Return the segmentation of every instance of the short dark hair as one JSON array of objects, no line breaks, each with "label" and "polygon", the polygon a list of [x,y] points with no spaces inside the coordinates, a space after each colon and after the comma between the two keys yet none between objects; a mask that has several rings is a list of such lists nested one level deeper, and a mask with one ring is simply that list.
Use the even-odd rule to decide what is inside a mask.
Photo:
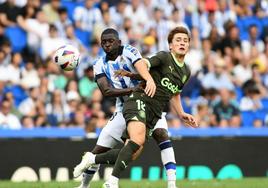
[{"label": "short dark hair", "polygon": [[175,28],[170,31],[168,35],[168,42],[169,44],[172,43],[173,38],[175,34],[180,33],[182,33],[187,34],[187,35],[189,39],[190,42],[190,32],[187,28],[182,26],[179,26]]},{"label": "short dark hair", "polygon": [[105,34],[114,34],[117,39],[119,39],[119,35],[117,31],[115,29],[111,28],[108,28],[106,29],[102,32],[101,37]]}]

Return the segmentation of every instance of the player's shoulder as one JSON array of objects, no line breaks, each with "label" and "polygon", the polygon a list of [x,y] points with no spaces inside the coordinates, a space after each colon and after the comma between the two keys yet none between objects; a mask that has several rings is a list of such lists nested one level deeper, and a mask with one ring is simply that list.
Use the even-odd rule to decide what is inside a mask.
[{"label": "player's shoulder", "polygon": [[103,65],[105,61],[105,57],[100,57],[94,61],[93,64],[94,67],[98,66],[102,66]]},{"label": "player's shoulder", "polygon": [[155,56],[156,56],[162,59],[163,58],[168,58],[166,57],[170,56],[170,52],[164,51],[160,51],[158,52],[157,52]]},{"label": "player's shoulder", "polygon": [[122,46],[123,50],[123,54],[126,54],[131,53],[135,55],[139,54],[139,52],[136,47],[135,47],[131,45],[127,44]]}]

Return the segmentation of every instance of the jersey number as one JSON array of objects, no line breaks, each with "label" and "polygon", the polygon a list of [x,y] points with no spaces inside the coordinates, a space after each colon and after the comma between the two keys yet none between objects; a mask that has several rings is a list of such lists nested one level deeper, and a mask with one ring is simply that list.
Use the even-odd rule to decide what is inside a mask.
[{"label": "jersey number", "polygon": [[140,110],[145,111],[145,106],[144,102],[138,99],[137,101],[136,99],[137,106],[139,111]]}]

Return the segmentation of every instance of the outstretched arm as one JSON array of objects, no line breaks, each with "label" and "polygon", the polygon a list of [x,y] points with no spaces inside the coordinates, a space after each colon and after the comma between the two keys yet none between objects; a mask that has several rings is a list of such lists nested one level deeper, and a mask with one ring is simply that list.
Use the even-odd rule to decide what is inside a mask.
[{"label": "outstretched arm", "polygon": [[149,70],[150,67],[149,66],[148,60],[144,59],[142,59],[138,61],[134,64],[134,66],[140,75],[146,82],[146,86],[144,90],[147,95],[151,97],[153,97],[155,93],[156,89],[156,86],[153,79],[148,70]]},{"label": "outstretched arm", "polygon": [[135,87],[131,88],[120,89],[114,88],[110,85],[108,81],[106,76],[103,76],[99,78],[98,77],[97,81],[96,81],[100,90],[103,95],[103,96],[108,97],[115,97],[128,95],[132,93],[134,91]]},{"label": "outstretched arm", "polygon": [[114,75],[120,77],[124,77],[124,76],[128,77],[132,79],[140,80],[144,80],[143,79],[139,74],[137,74],[127,71],[123,69],[120,69],[116,71],[115,70]]},{"label": "outstretched arm", "polygon": [[174,109],[177,114],[183,122],[184,124],[195,128],[199,126],[198,125],[196,119],[190,114],[184,112],[181,102],[181,98],[179,94],[174,96],[173,96],[170,102],[171,108]]}]

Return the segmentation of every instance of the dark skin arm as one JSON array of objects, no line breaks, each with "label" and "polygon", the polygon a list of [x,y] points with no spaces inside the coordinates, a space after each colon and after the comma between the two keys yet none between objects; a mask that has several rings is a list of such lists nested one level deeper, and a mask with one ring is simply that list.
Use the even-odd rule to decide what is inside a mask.
[{"label": "dark skin arm", "polygon": [[141,74],[135,74],[130,72],[123,69],[119,69],[121,70],[118,70],[114,72],[115,76],[116,76],[120,77],[118,76],[124,77],[122,76],[130,77],[132,79],[141,80],[145,80],[139,75]]},{"label": "dark skin arm", "polygon": [[106,77],[104,76],[97,79],[97,84],[100,90],[103,95],[103,96],[108,97],[115,97],[128,95],[132,93],[134,91],[135,87],[133,88],[129,88],[121,89],[113,88],[109,83]]}]

